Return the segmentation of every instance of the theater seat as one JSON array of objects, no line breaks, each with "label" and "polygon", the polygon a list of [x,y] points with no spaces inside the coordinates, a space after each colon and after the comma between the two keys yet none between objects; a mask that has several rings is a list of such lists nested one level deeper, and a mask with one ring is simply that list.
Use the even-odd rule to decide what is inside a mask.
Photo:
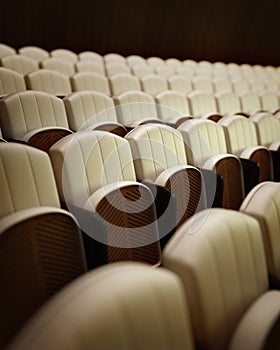
[{"label": "theater seat", "polygon": [[140,80],[141,86],[143,91],[151,96],[162,91],[164,91],[168,89],[168,85],[166,79],[158,75],[154,74],[144,75]]},{"label": "theater seat", "polygon": [[0,317],[0,348],[12,339],[29,317],[37,311],[42,304],[68,283],[87,270],[85,259],[81,233],[76,219],[69,213],[61,209],[52,167],[48,155],[44,152],[29,146],[10,142],[0,144],[0,190],[1,194],[0,213],[0,277],[1,291],[0,306],[1,310]]},{"label": "theater seat", "polygon": [[65,108],[62,100],[57,97],[45,92],[29,90],[9,95],[0,100],[0,116],[2,131],[5,139],[26,143],[42,150],[48,151],[51,145],[61,138],[73,132],[69,128],[67,120]]},{"label": "theater seat", "polygon": [[244,349],[256,350],[267,349],[276,349],[279,342],[275,347],[265,346],[272,328],[278,321],[280,314],[280,291],[269,291],[266,261],[260,226],[256,220],[248,215],[235,211],[216,208],[200,212],[185,223],[170,240],[163,252],[163,266],[178,274],[184,283],[186,296],[189,302],[191,319],[193,327],[196,349],[216,350],[223,349],[237,350]]},{"label": "theater seat", "polygon": [[26,56],[38,62],[40,62],[49,57],[50,57],[49,52],[46,50],[40,47],[31,45],[27,45],[29,46],[24,46],[18,49],[18,53],[21,55]]},{"label": "theater seat", "polygon": [[132,156],[128,141],[112,133],[96,130],[91,131],[81,131],[62,139],[50,148],[50,154],[55,174],[61,201],[69,208],[73,206],[95,212],[100,216],[107,230],[107,237],[98,236],[93,238],[107,245],[108,261],[112,262],[124,260],[130,260],[143,261],[153,265],[158,265],[161,260],[161,256],[156,218],[156,211],[152,192],[148,187],[136,181],[135,173]]},{"label": "theater seat", "polygon": [[119,73],[114,75],[109,78],[109,82],[111,90],[111,95],[115,96],[124,92],[129,91],[141,91],[141,87],[138,78],[130,74],[126,73]]},{"label": "theater seat", "polygon": [[83,72],[79,72],[75,74],[71,77],[70,78],[71,85],[73,92],[78,91],[83,91],[88,90],[97,91],[109,95],[111,94],[108,79],[104,75],[93,72],[89,72],[85,71]]},{"label": "theater seat", "polygon": [[1,65],[5,68],[10,69],[23,75],[27,74],[35,70],[39,70],[39,66],[38,62],[28,57],[23,56],[23,55],[16,54],[18,55],[12,55],[1,58]]},{"label": "theater seat", "polygon": [[23,91],[27,89],[23,75],[12,70],[2,67],[0,67],[0,97],[2,97],[11,93],[16,92]]},{"label": "theater seat", "polygon": [[66,350],[96,349],[117,350],[131,349],[146,350],[150,349],[157,350],[183,349],[188,350],[194,349],[191,327],[182,283],[176,275],[163,269],[152,269],[145,265],[134,263],[116,263],[109,266],[103,267],[78,279],[66,288],[43,308],[37,314],[26,326],[7,350],[20,350],[24,349],[35,350],[49,350],[53,349]]},{"label": "theater seat", "polygon": [[58,48],[51,51],[50,52],[50,56],[52,57],[56,57],[64,60],[71,63],[76,63],[78,60],[78,55],[74,52],[71,50],[63,48]]},{"label": "theater seat", "polygon": [[0,43],[0,58],[11,55],[16,55],[17,53],[15,49],[15,48],[12,47],[6,44],[2,43]]},{"label": "theater seat", "polygon": [[206,119],[210,119],[214,121],[216,121],[222,118],[222,115],[218,113],[215,97],[210,93],[209,93],[202,91],[194,91],[187,95],[190,108],[191,114],[194,117],[201,117]]},{"label": "theater seat", "polygon": [[75,67],[73,63],[67,61],[60,58],[54,57],[50,57],[45,59],[40,62],[40,67],[44,69],[48,69],[52,70],[57,71],[69,77],[75,74]]}]

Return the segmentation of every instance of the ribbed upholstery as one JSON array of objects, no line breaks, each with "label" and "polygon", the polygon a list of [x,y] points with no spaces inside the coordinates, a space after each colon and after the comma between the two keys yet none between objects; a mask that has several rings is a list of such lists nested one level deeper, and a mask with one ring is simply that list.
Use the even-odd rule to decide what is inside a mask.
[{"label": "ribbed upholstery", "polygon": [[141,87],[138,78],[127,73],[119,73],[110,77],[109,80],[112,95],[117,95],[123,92],[132,90],[133,91],[141,91]]},{"label": "ribbed upholstery", "polygon": [[159,118],[164,121],[176,123],[176,121],[182,118],[190,115],[190,111],[189,106],[187,100],[184,96],[173,91],[166,91],[162,92],[155,95],[155,101],[157,105],[157,109]]},{"label": "ribbed upholstery", "polygon": [[241,206],[240,211],[241,211],[254,217],[260,222],[267,260],[268,268],[270,276],[276,279],[280,280],[280,237],[279,233],[280,219],[280,184],[273,182],[265,182],[252,189],[245,199]]},{"label": "ribbed upholstery", "polygon": [[134,65],[133,65],[131,69],[134,76],[138,77],[139,78],[144,77],[146,75],[153,74],[154,72],[152,67],[142,63],[138,63]]},{"label": "ribbed upholstery", "polygon": [[86,72],[81,72],[77,73],[70,78],[71,85],[74,92],[76,91],[91,90],[96,91],[110,95],[110,88],[108,80],[106,77],[100,74],[92,72],[90,72],[84,71]]},{"label": "ribbed upholstery", "polygon": [[154,68],[154,72],[161,77],[165,79],[167,79],[175,74],[175,68],[172,67],[168,65],[159,65]]},{"label": "ribbed upholstery", "polygon": [[75,63],[78,59],[78,58],[77,54],[72,51],[68,49],[60,48],[56,49],[55,49],[50,52],[50,56],[60,58],[65,60],[71,63]]},{"label": "ribbed upholstery", "polygon": [[278,98],[278,97],[275,93],[269,92],[263,92],[260,96],[260,98],[262,110],[270,112],[274,112],[280,108],[280,104]]},{"label": "ribbed upholstery", "polygon": [[[40,349],[44,350],[57,349],[63,350],[86,349],[128,350],[132,349],[147,350],[163,350],[178,349],[192,350],[194,347],[183,287],[181,282],[176,275],[163,269],[151,269],[144,265],[133,263],[124,263],[103,267],[78,279],[65,289],[45,307],[37,315],[25,328],[10,346],[9,350],[23,349],[27,348],[31,350]],[[60,329],[63,324],[63,333]]]},{"label": "ribbed upholstery", "polygon": [[63,96],[67,95],[72,92],[71,85],[69,79],[69,77],[59,72],[49,69],[40,69],[30,73],[25,76],[26,81],[27,89],[47,92],[59,96]]},{"label": "ribbed upholstery", "polygon": [[102,65],[103,65],[103,56],[96,52],[92,51],[82,51],[84,52],[80,52],[78,56],[80,61],[93,61]]},{"label": "ribbed upholstery", "polygon": [[109,63],[107,64],[106,65],[106,73],[108,77],[115,75],[115,74],[124,73],[130,74],[130,67],[128,65],[121,63]]},{"label": "ribbed upholstery", "polygon": [[46,69],[54,70],[59,72],[69,77],[76,73],[75,69],[74,64],[63,59],[55,57],[50,57],[45,59],[40,62],[40,67]]},{"label": "ribbed upholstery", "polygon": [[213,84],[215,92],[230,92],[232,91],[232,87],[231,83],[228,79],[224,78],[216,78],[213,80]]},{"label": "ribbed upholstery", "polygon": [[274,179],[273,178],[273,166],[272,159],[270,153],[268,149],[262,146],[258,146],[258,142],[256,129],[254,123],[250,120],[246,118],[238,116],[231,116],[220,121],[219,123],[223,128],[224,130],[227,147],[228,152],[237,155],[237,156],[255,161],[258,163],[260,169],[259,180],[260,182]]},{"label": "ribbed upholstery", "polygon": [[237,94],[232,92],[221,92],[216,94],[217,107],[219,112],[220,113],[226,115],[237,114],[235,113],[241,112],[241,108],[240,101]]},{"label": "ribbed upholstery", "polygon": [[261,106],[260,99],[257,93],[251,91],[249,92],[245,92],[239,95],[239,99],[240,98],[242,112],[249,113],[247,114],[252,114],[261,110],[262,107]]},{"label": "ribbed upholstery", "polygon": [[46,50],[40,47],[36,46],[25,46],[18,49],[18,53],[21,55],[26,56],[38,62],[40,62],[49,57],[49,52]]},{"label": "ribbed upholstery", "polygon": [[35,70],[38,70],[39,68],[38,62],[30,58],[20,55],[13,55],[15,54],[1,58],[1,65],[6,68],[13,70],[19,73],[24,75],[29,73]]},{"label": "ribbed upholstery", "polygon": [[238,94],[242,93],[250,91],[249,90],[249,83],[244,79],[242,77],[238,78],[238,76],[233,78],[235,79],[232,81],[233,91]]},{"label": "ribbed upholstery", "polygon": [[186,95],[192,91],[192,87],[191,80],[182,75],[181,75],[177,74],[179,75],[175,75],[171,76],[168,80],[168,84],[171,91],[172,90],[180,94]]},{"label": "ribbed upholstery", "polygon": [[146,64],[146,59],[139,55],[130,55],[126,57],[126,60],[128,64],[132,67],[138,64]]},{"label": "ribbed upholstery", "polygon": [[159,92],[164,91],[168,89],[168,85],[166,79],[158,75],[154,74],[148,74],[150,75],[146,75],[140,79],[142,90],[146,93],[152,95],[154,95]]},{"label": "ribbed upholstery", "polygon": [[92,72],[97,73],[103,75],[105,75],[105,70],[104,65],[99,63],[94,60],[82,60],[75,63],[75,67],[77,72]]},{"label": "ribbed upholstery", "polygon": [[182,62],[178,59],[174,57],[172,57],[165,60],[166,64],[167,65],[173,67],[175,69],[182,66]]},{"label": "ribbed upholstery", "polygon": [[115,98],[116,109],[119,122],[124,125],[137,124],[146,120],[158,119],[157,111],[156,109],[156,105],[153,98],[149,95],[143,92],[137,91],[129,91],[118,95]]},{"label": "ribbed upholstery", "polygon": [[[166,246],[163,253],[163,266],[176,272],[184,282],[186,295],[189,301],[192,322],[194,329],[194,335],[197,348],[202,349],[227,349],[234,331],[243,315],[254,301],[268,290],[268,280],[266,262],[260,228],[256,220],[240,212],[221,209],[209,209],[197,214],[180,228]],[[263,317],[259,312],[258,317]]]},{"label": "ribbed upholstery", "polygon": [[103,57],[105,64],[116,63],[126,64],[126,59],[121,54],[115,53],[111,52],[113,53],[108,53],[103,56]]},{"label": "ribbed upholstery", "polygon": [[165,63],[165,62],[161,57],[151,56],[146,59],[147,63],[154,68],[155,67],[160,65],[164,65]]},{"label": "ribbed upholstery", "polygon": [[8,94],[15,92],[23,91],[26,90],[26,86],[24,78],[22,74],[18,73],[7,68],[1,67],[0,68],[0,95],[1,97]]},{"label": "ribbed upholstery", "polygon": [[62,100],[48,93],[36,91],[22,91],[24,92],[15,93],[5,97],[0,102],[0,117],[2,130],[4,137],[16,140],[23,140],[27,134],[35,130],[47,127],[61,127],[67,129],[68,125],[65,108]]},{"label": "ribbed upholstery", "polygon": [[192,79],[192,83],[194,90],[201,91],[208,93],[213,93],[214,91],[213,85],[211,79],[205,79],[207,78],[197,76]]},{"label": "ribbed upholstery", "polygon": [[205,92],[195,91],[188,94],[188,98],[191,111],[191,114],[195,117],[199,117],[207,113],[208,114],[213,113],[217,113],[217,109],[216,102],[214,96]]}]

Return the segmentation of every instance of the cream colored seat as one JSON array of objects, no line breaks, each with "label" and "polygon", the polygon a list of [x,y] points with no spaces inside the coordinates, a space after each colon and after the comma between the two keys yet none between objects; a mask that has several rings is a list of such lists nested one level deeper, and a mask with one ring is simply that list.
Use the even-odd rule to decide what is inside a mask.
[{"label": "cream colored seat", "polygon": [[241,107],[242,112],[243,112],[249,115],[259,112],[262,109],[260,99],[258,94],[253,92],[245,92],[239,95],[239,96]]},{"label": "cream colored seat", "polygon": [[257,132],[258,140],[259,145],[265,146],[274,151],[279,151],[280,147],[280,120],[270,113],[263,112],[250,117],[250,118],[255,124]]},{"label": "cream colored seat", "polygon": [[127,132],[126,128],[122,125],[118,123],[114,102],[108,95],[92,91],[82,91],[80,92],[75,92],[67,96],[63,100],[64,102],[70,129],[74,131],[89,129],[107,130],[122,136],[124,136]]},{"label": "cream colored seat", "polygon": [[138,78],[130,74],[126,73],[119,73],[114,75],[109,78],[109,82],[112,96],[117,96],[117,95],[127,91],[141,91],[141,88],[140,83]]},{"label": "cream colored seat", "polygon": [[[149,350],[162,350],[179,349],[190,350],[194,349],[192,334],[183,285],[176,275],[164,269],[153,269],[138,263],[115,263],[92,272],[78,279],[62,291],[31,320],[7,350],[38,349],[44,350],[57,349],[63,350],[88,348],[93,349],[119,350],[128,349]],[[63,333],[61,330],[61,325],[63,325]],[[77,323],[72,320],[79,320]]]},{"label": "cream colored seat", "polygon": [[65,96],[72,92],[72,90],[70,82],[69,77],[57,71],[49,69],[40,69],[27,74],[25,77],[27,88],[31,90],[42,91],[61,97]]},{"label": "cream colored seat", "polygon": [[158,115],[161,120],[168,123],[179,124],[183,121],[190,116],[190,111],[188,103],[186,97],[173,91],[168,90],[159,93],[154,96],[157,108]]},{"label": "cream colored seat", "polygon": [[279,233],[280,217],[279,215],[280,211],[280,184],[275,182],[264,182],[254,187],[246,197],[241,206],[240,211],[252,216],[257,219],[261,227],[269,274],[272,284],[276,282],[278,285],[277,289],[279,289],[280,281],[280,237]]},{"label": "cream colored seat", "polygon": [[44,69],[47,69],[57,71],[69,77],[75,74],[75,68],[74,64],[63,59],[55,57],[50,57],[40,62],[40,67]]},{"label": "cream colored seat", "polygon": [[126,57],[126,60],[128,64],[130,67],[134,67],[134,66],[139,64],[144,65],[146,64],[146,59],[143,57],[139,55],[137,55],[133,54],[135,55],[130,55]]},{"label": "cream colored seat", "polygon": [[133,65],[131,69],[133,75],[139,78],[141,78],[147,75],[154,74],[154,71],[152,67],[146,64],[140,63]]},{"label": "cream colored seat", "polygon": [[260,182],[271,180],[273,180],[273,164],[272,157],[270,151],[266,147],[258,145],[258,141],[256,128],[254,123],[249,119],[238,116],[233,116],[226,118],[219,121],[219,125],[223,126],[226,141],[227,149],[229,153],[237,155],[239,157],[251,160],[257,163],[260,169],[259,178]]},{"label": "cream colored seat", "polygon": [[160,57],[155,56],[151,56],[146,59],[147,63],[154,68],[161,65],[165,65],[165,61]]},{"label": "cream colored seat", "polygon": [[262,92],[264,93],[260,94],[261,107],[263,111],[265,111],[273,113],[279,110],[280,106],[280,102],[278,97],[277,94],[270,92]]},{"label": "cream colored seat", "polygon": [[232,86],[230,80],[227,79],[223,77],[221,78],[217,78],[213,79],[213,82],[214,90],[216,93],[221,92],[232,92]]},{"label": "cream colored seat", "polygon": [[103,75],[105,75],[105,70],[104,65],[94,61],[95,60],[81,60],[77,62],[76,61],[75,66],[76,72],[90,72],[97,73]]},{"label": "cream colored seat", "polygon": [[126,58],[120,54],[118,53],[108,53],[103,56],[103,57],[105,64],[115,63],[126,64]]},{"label": "cream colored seat", "polygon": [[250,91],[250,89],[248,81],[244,79],[240,78],[232,81],[233,92],[237,93],[238,94]]},{"label": "cream colored seat", "polygon": [[50,52],[50,56],[52,57],[56,57],[67,61],[73,64],[77,62],[78,60],[78,55],[74,52],[71,50],[63,48],[59,48],[55,49]]},{"label": "cream colored seat", "polygon": [[214,92],[214,88],[211,79],[204,78],[204,77],[197,76],[192,79],[192,83],[194,90],[207,93],[212,93]]},{"label": "cream colored seat", "polygon": [[192,79],[195,75],[195,69],[187,67],[184,64],[183,66],[176,69],[176,74],[181,75],[179,76],[184,76],[186,79],[191,80],[192,80]]},{"label": "cream colored seat", "polygon": [[[271,349],[276,349],[276,347],[270,347],[267,341],[272,328],[278,321],[280,314],[280,291],[269,291],[267,268],[261,230],[256,219],[240,212],[222,209],[210,209],[198,213],[179,229],[166,246],[163,253],[163,266],[178,274],[184,283],[186,296],[190,306],[190,314],[194,332],[195,345],[199,349],[219,350],[226,349],[233,350],[248,349],[252,350]],[[280,333],[276,334],[278,340]]]},{"label": "cream colored seat", "polygon": [[78,54],[78,57],[80,61],[90,61],[95,62],[99,64],[103,65],[104,61],[103,60],[103,56],[98,53],[93,51],[87,50],[88,51],[83,51]]},{"label": "cream colored seat", "polygon": [[12,47],[9,45],[2,43],[0,43],[0,58],[11,55],[15,55],[17,54],[16,49]]},{"label": "cream colored seat", "polygon": [[161,65],[154,67],[154,72],[161,77],[165,79],[167,79],[174,75],[175,73],[175,68],[172,67],[172,66],[165,64],[167,65]]},{"label": "cream colored seat", "polygon": [[168,85],[166,79],[163,78],[158,75],[154,74],[144,75],[140,80],[141,85],[143,92],[144,92],[150,95],[154,95],[159,92],[164,91],[168,89]]},{"label": "cream colored seat", "polygon": [[237,94],[233,92],[220,92],[215,95],[217,106],[218,112],[225,116],[228,115],[232,115],[241,113],[241,106],[239,98]]},{"label": "cream colored seat", "polygon": [[149,95],[143,92],[139,91],[128,91],[118,95],[114,99],[117,113],[118,121],[122,124],[129,127],[134,127],[142,123],[153,122],[162,123],[158,117],[156,106],[154,99]]},{"label": "cream colored seat", "polygon": [[106,73],[108,77],[110,77],[116,74],[123,73],[130,74],[130,68],[128,65],[121,63],[109,63],[105,65],[106,69]]},{"label": "cream colored seat", "polygon": [[[130,143],[134,160],[136,175],[138,179],[148,181],[167,188],[175,196],[176,206],[176,226],[179,227],[186,219],[190,217],[196,212],[206,207],[206,201],[201,172],[195,167],[188,165],[182,135],[175,129],[166,125],[152,124],[147,124],[138,126],[128,133],[125,137]],[[164,234],[168,234],[174,227],[169,227],[171,223],[167,223]]]},{"label": "cream colored seat", "polygon": [[169,89],[176,92],[181,94],[186,95],[191,92],[193,88],[192,87],[191,81],[192,80],[188,79],[182,75],[177,74],[172,76],[168,79],[168,83]]},{"label": "cream colored seat", "polygon": [[39,66],[38,62],[28,57],[23,56],[23,55],[18,54],[16,55],[12,55],[1,58],[1,65],[2,67],[10,69],[23,75],[27,74],[33,71],[39,70]]},{"label": "cream colored seat", "polygon": [[200,91],[194,91],[187,95],[190,108],[191,114],[194,117],[200,117],[213,120],[214,121],[216,121],[222,118],[222,115],[218,112],[215,98],[212,94]]},{"label": "cream colored seat", "polygon": [[182,67],[182,63],[179,59],[172,57],[165,60],[166,65],[172,67],[174,69],[178,69],[176,68]]},{"label": "cream colored seat", "polygon": [[107,245],[107,254],[108,262],[113,262],[126,260],[143,261],[155,266],[161,263],[161,257],[154,199],[151,190],[146,186],[136,181],[132,155],[128,141],[112,133],[96,130],[78,132],[62,139],[52,146],[49,152],[53,165],[61,201],[65,203],[69,209],[73,206],[93,212],[98,214],[106,229],[106,237],[98,235],[92,237],[92,228],[89,228],[88,234],[97,241]]},{"label": "cream colored seat", "polygon": [[1,194],[0,211],[0,275],[1,291],[0,306],[1,310],[0,317],[0,344],[1,350],[13,338],[24,324],[43,304],[68,283],[86,271],[86,266],[81,233],[76,219],[68,212],[61,209],[52,167],[48,155],[44,152],[26,145],[11,142],[0,144],[0,190]]},{"label": "cream colored seat", "polygon": [[255,78],[249,81],[249,83],[250,91],[254,92],[258,94],[260,94],[264,92],[266,88],[265,85],[264,81],[260,79],[256,78]]},{"label": "cream colored seat", "polygon": [[17,92],[26,90],[26,86],[25,82],[24,77],[23,75],[12,70],[2,67],[0,67],[0,97],[2,97],[8,94],[15,92]]},{"label": "cream colored seat", "polygon": [[212,121],[204,119],[192,119],[181,124],[178,129],[182,134],[184,139],[188,163],[194,166],[207,169],[213,171],[222,176],[224,183],[223,201],[222,206],[225,208],[234,209],[238,210],[244,198],[245,193],[244,188],[243,171],[241,161],[237,156],[227,153],[226,143],[223,128],[216,123]]},{"label": "cream colored seat", "polygon": [[100,74],[92,72],[79,72],[72,76],[70,79],[71,84],[73,92],[78,91],[83,91],[88,90],[97,91],[109,95],[111,94],[110,89],[109,83],[107,77],[104,76]]},{"label": "cream colored seat", "polygon": [[26,56],[38,62],[40,62],[50,57],[49,52],[46,50],[40,47],[36,46],[24,46],[17,50],[20,55]]},{"label": "cream colored seat", "polygon": [[71,133],[68,126],[67,118],[65,108],[62,100],[48,93],[37,91],[22,91],[24,92],[15,93],[8,95],[0,100],[0,116],[1,126],[4,137],[8,140],[20,141],[41,149],[47,151],[51,145],[61,138]]}]

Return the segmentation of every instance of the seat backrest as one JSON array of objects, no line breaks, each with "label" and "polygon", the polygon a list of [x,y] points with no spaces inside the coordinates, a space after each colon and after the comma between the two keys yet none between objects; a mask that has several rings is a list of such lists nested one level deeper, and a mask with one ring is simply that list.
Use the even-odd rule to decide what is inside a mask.
[{"label": "seat backrest", "polygon": [[2,130],[5,137],[6,138],[17,140],[23,140],[26,135],[31,131],[45,127],[59,127],[68,128],[67,118],[65,108],[62,100],[57,97],[47,93],[38,91],[22,91],[24,92],[15,93],[7,96],[0,100],[0,117]]},{"label": "seat backrest", "polygon": [[24,75],[39,69],[39,65],[38,62],[28,57],[23,56],[23,55],[18,54],[16,55],[12,55],[1,58],[1,65],[6,68],[13,70],[19,73]]},{"label": "seat backrest", "polygon": [[240,112],[241,112],[241,106],[239,98],[237,94],[233,92],[221,92],[216,94],[216,98],[217,106],[219,113],[224,114],[234,114]]},{"label": "seat backrest", "polygon": [[131,68],[133,75],[139,78],[144,77],[146,75],[153,74],[154,72],[152,67],[146,64],[140,63],[136,63],[138,64],[133,65],[133,67]]},{"label": "seat backrest", "polygon": [[175,72],[175,68],[172,67],[172,66],[165,64],[167,65],[161,65],[157,66],[154,68],[154,72],[164,79],[168,79],[169,77],[173,76]]},{"label": "seat backrest", "polygon": [[182,165],[186,165],[187,161],[185,152],[183,139],[181,133],[173,128],[163,124],[147,124],[145,125],[141,125],[129,132],[125,137],[130,143],[132,150],[137,178],[141,180],[147,179],[154,182],[159,175],[165,170],[174,166]]},{"label": "seat backrest", "polygon": [[71,86],[70,82],[69,77],[57,71],[49,69],[40,69],[30,73],[25,76],[27,88],[31,90],[43,91],[54,95],[61,96],[65,96],[72,92]]},{"label": "seat backrest", "polygon": [[269,273],[272,278],[280,280],[280,237],[279,233],[280,217],[280,184],[275,182],[264,182],[254,187],[246,197],[241,206],[240,211],[250,215],[257,219],[262,229],[262,235],[264,243]]},{"label": "seat backrest", "polygon": [[213,80],[213,83],[215,92],[231,92],[232,90],[232,86],[230,80],[229,80],[225,78],[217,78]]},{"label": "seat backrest", "polygon": [[80,128],[84,128],[95,124],[99,122],[105,122],[110,121],[117,122],[117,117],[116,112],[113,100],[107,95],[98,92],[90,91],[82,91],[78,92],[75,92],[67,96],[63,99],[65,106],[70,129],[77,132]]},{"label": "seat backrest", "polygon": [[174,69],[178,68],[182,66],[182,62],[179,59],[172,57],[165,60],[166,65],[173,67]]},{"label": "seat backrest", "polygon": [[204,119],[193,119],[188,121],[181,124],[177,129],[182,133],[186,148],[188,162],[193,165],[200,167],[202,167],[206,160],[215,155],[223,154],[227,153],[226,143],[223,128],[216,123],[210,120]]},{"label": "seat backrest", "polygon": [[46,69],[57,71],[69,77],[75,74],[75,69],[74,64],[63,59],[56,57],[50,57],[40,62],[40,67]]},{"label": "seat backrest", "polygon": [[136,180],[131,151],[128,141],[114,134],[103,131],[92,130],[94,131],[82,131],[65,137],[52,146],[49,153],[52,161],[56,178],[60,199],[65,201],[69,204],[73,204],[80,207],[83,207],[91,194],[106,185],[123,181],[134,181]]},{"label": "seat backrest", "polygon": [[250,90],[249,83],[248,84],[247,80],[241,78],[233,81],[232,82],[233,91],[238,94],[240,93],[247,92]]},{"label": "seat backrest", "polygon": [[261,110],[261,106],[260,99],[258,94],[253,92],[245,92],[241,94],[240,93],[239,97],[241,105],[242,112],[244,112],[250,114],[254,113]]},{"label": "seat backrest", "polygon": [[12,70],[2,67],[0,67],[0,96],[2,96],[15,92],[23,91],[26,90],[26,86],[25,82],[24,77],[23,75]]},{"label": "seat backrest", "polygon": [[126,64],[126,60],[125,57],[118,53],[108,53],[103,56],[103,57],[105,64],[115,63]]},{"label": "seat backrest", "polygon": [[205,92],[198,91],[194,91],[189,94],[188,95],[188,99],[191,111],[191,114],[195,117],[197,117],[207,113],[217,113],[217,108],[215,99],[213,95]]},{"label": "seat backrest", "polygon": [[260,94],[260,98],[262,110],[270,112],[274,112],[280,108],[280,102],[276,93],[270,92],[266,91],[268,92],[262,92],[264,93]]},{"label": "seat backrest", "polygon": [[109,63],[107,64],[106,65],[106,72],[108,77],[110,77],[114,75],[115,74],[121,73],[125,73],[130,74],[130,68],[127,64],[119,63]]},{"label": "seat backrest", "polygon": [[50,57],[49,52],[46,50],[40,47],[34,46],[24,46],[19,49],[18,52],[21,55],[26,56],[38,62],[40,62],[49,57]]},{"label": "seat backrest", "polygon": [[266,262],[260,228],[257,221],[249,216],[236,211],[221,209],[209,209],[196,214],[182,226],[167,244],[163,252],[163,266],[176,272],[183,281],[187,298],[189,302],[191,318],[194,329],[194,336],[197,348],[202,349],[227,349],[232,335],[241,318],[251,304],[268,289],[268,279]]},{"label": "seat backrest", "polygon": [[155,103],[153,98],[149,95],[143,92],[139,91],[127,91],[115,97],[116,111],[117,111],[118,121],[124,125],[126,125],[134,123],[144,119],[157,119],[158,117]]},{"label": "seat backrest", "polygon": [[242,151],[249,147],[258,145],[258,142],[256,128],[253,122],[246,118],[239,116],[230,116],[219,121],[219,125],[223,127],[227,146],[228,153],[234,154],[238,156],[242,153]]},{"label": "seat backrest", "polygon": [[107,77],[106,77],[101,74],[90,72],[84,71],[86,72],[81,72],[77,73],[71,77],[70,78],[71,85],[74,92],[77,91],[91,90],[96,91],[110,95],[110,88],[109,83]]},{"label": "seat backrest", "polygon": [[[153,269],[143,264],[125,262],[127,263],[116,263],[102,267],[79,278],[62,291],[29,322],[8,349],[12,350],[27,349],[33,350],[37,349],[46,350],[51,348],[65,350],[70,348],[78,350],[84,347],[94,349],[105,349],[109,350],[134,349],[144,350],[151,349],[158,350],[181,349],[192,350],[194,347],[188,311],[188,306],[185,298],[183,285],[176,275],[164,269]],[[73,323],[73,319],[80,320]],[[60,331],[63,324],[63,332]]]},{"label": "seat backrest", "polygon": [[165,63],[165,61],[160,57],[155,56],[151,56],[146,59],[147,63],[154,68],[160,65],[164,65]]},{"label": "seat backrest", "polygon": [[251,116],[250,119],[255,123],[257,132],[258,139],[258,143],[263,146],[269,147],[273,142],[278,141],[280,140],[280,120],[270,113],[259,113],[254,116]]},{"label": "seat backrest", "polygon": [[16,54],[16,49],[6,44],[0,43],[0,58],[11,55],[16,55],[17,53]]},{"label": "seat backrest", "polygon": [[96,52],[92,51],[83,51],[78,54],[80,62],[81,61],[92,61],[100,64],[103,65],[103,56]]},{"label": "seat backrest", "polygon": [[139,55],[130,55],[126,57],[126,60],[129,66],[132,67],[138,64],[144,64],[145,66],[146,62],[146,59],[143,57]]},{"label": "seat backrest", "polygon": [[97,73],[103,75],[105,75],[105,70],[104,65],[94,61],[95,60],[82,60],[75,63],[75,67],[77,72],[90,72]]},{"label": "seat backrest", "polygon": [[166,79],[163,78],[158,75],[154,74],[150,74],[141,78],[140,80],[142,88],[142,90],[148,94],[153,95],[159,92],[164,91],[168,89],[168,85]]},{"label": "seat backrest", "polygon": [[189,115],[190,111],[188,103],[186,97],[173,91],[168,90],[163,92],[162,92],[155,95],[155,101],[157,105],[157,109],[159,118],[165,121],[171,120],[171,118],[180,117],[185,117]]},{"label": "seat backrest", "polygon": [[113,96],[115,96],[123,92],[128,91],[141,91],[141,88],[140,83],[138,78],[130,74],[126,73],[119,73],[114,75],[109,78],[109,83],[111,88],[111,92]]},{"label": "seat backrest", "polygon": [[68,49],[60,48],[58,48],[51,51],[50,54],[51,57],[55,57],[63,59],[71,63],[74,63],[78,61],[78,55],[74,52]]},{"label": "seat backrest", "polygon": [[55,180],[50,160],[47,154],[44,152],[29,146],[10,142],[10,143],[0,143],[0,162],[1,166],[0,177],[1,202],[0,207],[0,219],[10,214],[24,209],[41,206],[46,206],[60,208]]},{"label": "seat backrest", "polygon": [[187,78],[182,75],[177,74],[177,75],[172,76],[168,79],[168,83],[170,90],[174,91],[178,93],[186,95],[192,91],[192,87],[191,80]]},{"label": "seat backrest", "polygon": [[192,79],[192,83],[194,90],[198,91],[202,91],[207,93],[211,93],[214,92],[214,88],[212,82],[212,80],[197,76]]}]

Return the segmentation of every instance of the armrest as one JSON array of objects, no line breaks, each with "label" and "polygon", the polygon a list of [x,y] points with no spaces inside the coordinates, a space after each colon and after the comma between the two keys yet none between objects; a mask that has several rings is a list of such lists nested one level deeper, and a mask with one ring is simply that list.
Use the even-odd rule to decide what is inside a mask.
[{"label": "armrest", "polygon": [[251,160],[243,158],[240,158],[243,170],[244,186],[245,192],[245,196],[249,193],[252,188],[256,186],[259,182],[259,174],[260,170],[258,164],[255,162]]}]

